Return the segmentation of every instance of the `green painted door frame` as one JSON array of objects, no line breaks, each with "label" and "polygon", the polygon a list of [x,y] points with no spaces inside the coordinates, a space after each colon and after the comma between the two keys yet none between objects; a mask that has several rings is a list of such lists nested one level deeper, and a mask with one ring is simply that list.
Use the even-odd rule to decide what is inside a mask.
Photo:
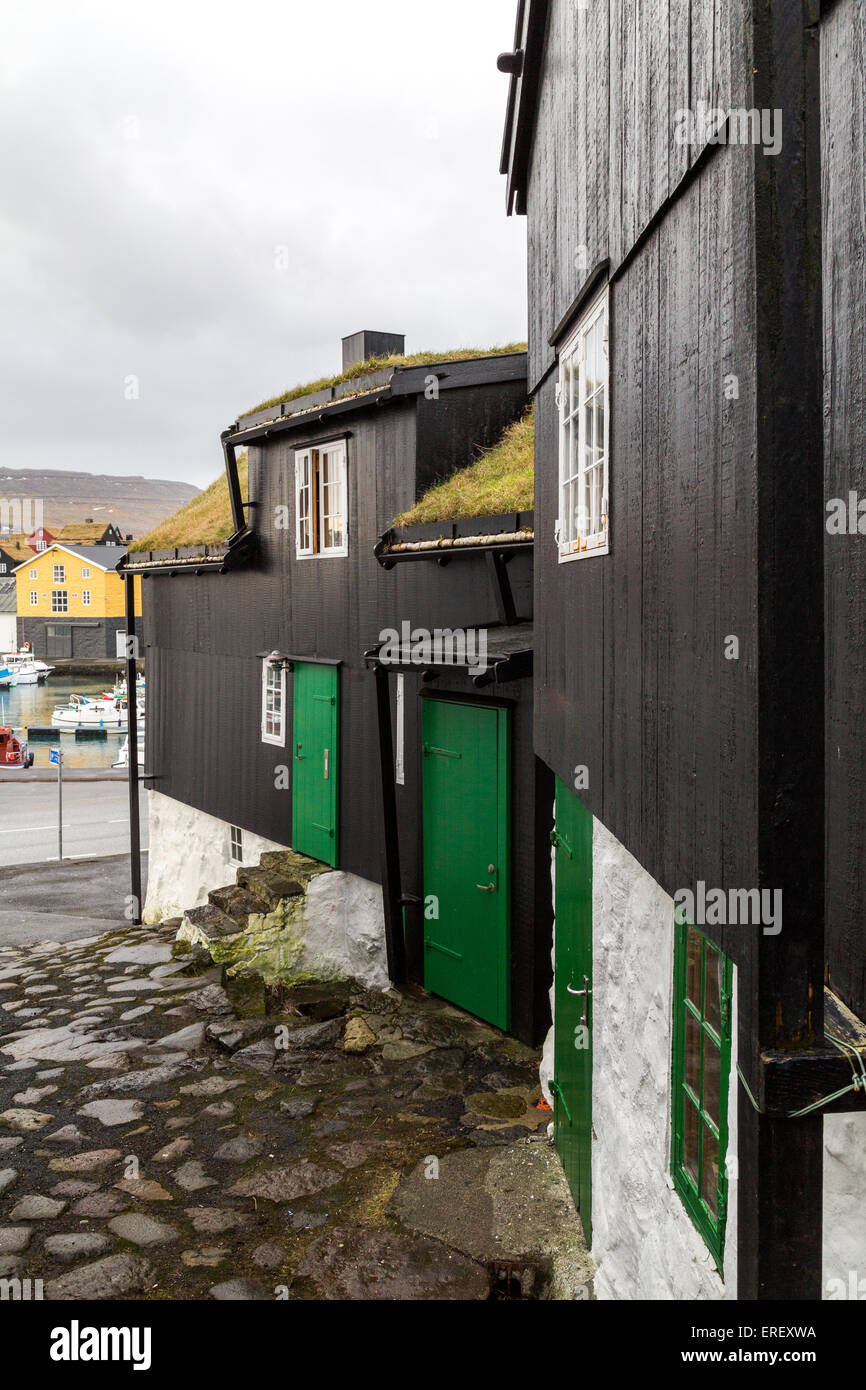
[{"label": "green painted door frame", "polygon": [[340,720],[339,697],[339,670],[336,666],[294,663],[293,721],[292,846],[295,850],[337,868],[339,848],[339,734]]},{"label": "green painted door frame", "polygon": [[555,1023],[554,1077],[550,1087],[554,1097],[554,1139],[581,1219],[587,1241],[591,1245],[592,1037],[593,1006],[592,929],[592,816],[565,784],[557,779],[554,839],[555,848]]},{"label": "green painted door frame", "polygon": [[425,988],[504,1030],[510,1024],[510,712],[506,707],[425,697],[422,707],[422,802]]}]

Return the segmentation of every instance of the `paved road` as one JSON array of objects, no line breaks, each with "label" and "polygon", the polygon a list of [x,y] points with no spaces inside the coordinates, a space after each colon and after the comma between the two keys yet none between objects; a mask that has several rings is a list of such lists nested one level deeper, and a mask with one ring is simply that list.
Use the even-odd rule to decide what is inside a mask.
[{"label": "paved road", "polygon": [[[92,857],[127,853],[129,848],[128,787],[125,782],[68,782],[63,788],[63,841],[64,858]],[[15,785],[4,781],[0,786],[0,866],[57,861],[57,783],[41,782]],[[142,788],[140,795],[142,835],[142,849],[147,847],[146,795]]]},{"label": "paved road", "polygon": [[[64,942],[103,933],[119,925],[127,926],[131,892],[129,855],[117,855],[44,863],[0,868],[0,946],[21,946],[48,940]],[[142,889],[146,892],[148,860],[146,852],[142,857]]]}]

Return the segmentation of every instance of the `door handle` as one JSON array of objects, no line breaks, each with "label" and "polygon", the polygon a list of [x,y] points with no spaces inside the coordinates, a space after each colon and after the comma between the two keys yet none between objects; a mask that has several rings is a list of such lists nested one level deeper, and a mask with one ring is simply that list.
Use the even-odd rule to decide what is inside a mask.
[{"label": "door handle", "polygon": [[588,998],[592,995],[593,991],[589,986],[589,976],[583,975],[584,989],[580,990],[573,989],[570,985],[566,986],[568,993],[573,996],[583,998],[584,1002],[581,1023],[586,1026],[588,1020],[587,1016],[588,1002]]},{"label": "door handle", "polygon": [[323,770],[323,775],[325,781],[329,780],[329,749],[324,749]]},{"label": "door handle", "polygon": [[476,886],[480,891],[485,892],[491,892],[491,893],[496,891],[496,885],[492,883],[488,885],[478,884]]},{"label": "door handle", "polygon": [[302,747],[302,743],[297,743],[297,751],[295,756],[295,760],[298,761],[304,760],[303,759],[300,751]]}]

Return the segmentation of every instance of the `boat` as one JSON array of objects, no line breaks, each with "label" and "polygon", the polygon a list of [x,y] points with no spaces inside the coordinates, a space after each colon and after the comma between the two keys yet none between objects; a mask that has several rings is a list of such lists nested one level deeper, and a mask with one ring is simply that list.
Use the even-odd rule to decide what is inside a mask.
[{"label": "boat", "polygon": [[[52,715],[51,724],[62,732],[74,732],[79,729],[105,728],[108,732],[128,733],[128,700],[121,694],[92,698],[73,693],[66,706],[56,708]],[[136,705],[139,728],[143,727],[144,713],[143,703],[138,701]]]},{"label": "boat", "polygon": [[24,770],[33,764],[35,755],[29,748],[28,744],[20,739],[14,732],[12,726],[4,725],[0,727],[0,770]]},{"label": "boat", "polygon": [[29,644],[25,644],[21,649],[15,652],[0,654],[0,664],[13,676],[12,685],[43,684],[55,668],[38,659],[33,657]]},{"label": "boat", "polygon": [[14,673],[9,668],[0,666],[0,689],[10,689],[15,683]]},{"label": "boat", "polygon": [[[129,741],[127,737],[121,747],[117,760],[112,764],[112,768],[117,769],[127,769],[129,766]],[[143,771],[145,761],[144,732],[140,727],[139,732],[137,750],[137,760],[140,772]]]}]

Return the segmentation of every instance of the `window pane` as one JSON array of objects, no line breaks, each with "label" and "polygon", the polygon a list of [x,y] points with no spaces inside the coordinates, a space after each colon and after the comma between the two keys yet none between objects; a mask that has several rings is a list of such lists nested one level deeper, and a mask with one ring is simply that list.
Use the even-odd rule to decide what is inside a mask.
[{"label": "window pane", "polygon": [[701,1196],[706,1203],[715,1221],[718,1219],[719,1160],[718,1142],[706,1126],[702,1126],[703,1152],[703,1162],[701,1186]]},{"label": "window pane", "polygon": [[594,461],[593,453],[594,445],[594,431],[595,411],[593,403],[589,403],[584,407],[585,421],[585,438],[587,465],[590,466]]},{"label": "window pane", "polygon": [[683,1098],[684,1113],[682,1166],[697,1188],[698,1182],[698,1162],[700,1135],[700,1121],[697,1111],[685,1094]]},{"label": "window pane", "polygon": [[699,1023],[690,1011],[686,1009],[685,1064],[685,1080],[696,1096],[700,1098],[701,1027]]},{"label": "window pane", "polygon": [[690,925],[687,929],[688,934],[687,953],[686,988],[686,995],[699,1011],[701,1007],[701,939],[699,935]]},{"label": "window pane", "polygon": [[719,953],[707,945],[706,952],[706,978],[704,1016],[716,1033],[721,1037],[721,993],[722,959]]},{"label": "window pane", "polygon": [[721,1058],[719,1049],[709,1036],[704,1033],[704,1080],[703,1109],[718,1128],[720,1121]]}]

